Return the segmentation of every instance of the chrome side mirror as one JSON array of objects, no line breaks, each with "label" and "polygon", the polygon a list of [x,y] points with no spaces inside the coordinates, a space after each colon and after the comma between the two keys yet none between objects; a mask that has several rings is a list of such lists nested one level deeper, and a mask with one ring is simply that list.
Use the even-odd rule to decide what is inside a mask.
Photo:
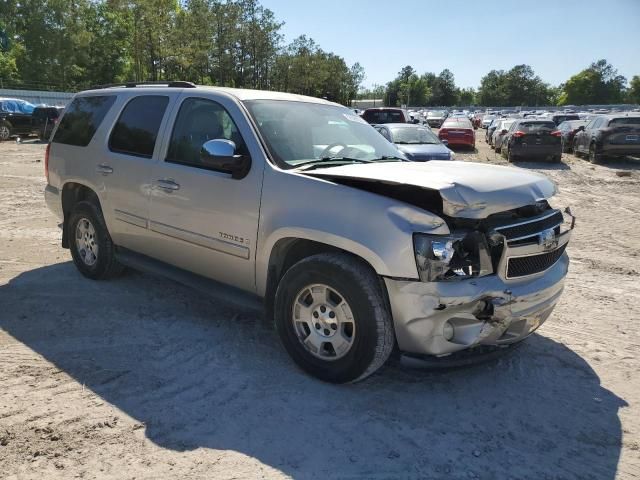
[{"label": "chrome side mirror", "polygon": [[207,141],[202,145],[200,153],[200,159],[204,167],[209,169],[226,173],[230,173],[233,179],[240,179],[245,177],[249,172],[251,165],[251,159],[249,155],[236,155],[236,146],[233,141],[224,139],[216,139]]}]

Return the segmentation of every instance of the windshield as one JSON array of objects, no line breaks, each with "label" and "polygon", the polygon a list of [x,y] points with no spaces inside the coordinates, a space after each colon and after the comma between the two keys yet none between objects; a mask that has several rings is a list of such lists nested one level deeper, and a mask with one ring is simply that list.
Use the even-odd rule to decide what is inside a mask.
[{"label": "windshield", "polygon": [[446,114],[445,113],[444,111],[429,111],[427,114],[428,117],[433,117],[435,118],[442,117]]},{"label": "windshield", "polygon": [[416,127],[390,127],[393,142],[397,144],[436,144],[440,142],[433,132],[424,128]]},{"label": "windshield", "polygon": [[401,152],[361,118],[345,107],[294,101],[268,100],[252,100],[244,102],[271,154],[280,165],[293,167],[311,161],[330,157],[358,159],[364,161],[386,160],[390,157],[404,158]]}]

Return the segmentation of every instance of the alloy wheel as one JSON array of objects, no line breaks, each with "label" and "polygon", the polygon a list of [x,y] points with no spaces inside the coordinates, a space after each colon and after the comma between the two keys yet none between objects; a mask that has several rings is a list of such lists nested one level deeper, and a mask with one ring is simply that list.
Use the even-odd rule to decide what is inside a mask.
[{"label": "alloy wheel", "polygon": [[10,136],[10,132],[9,128],[5,125],[0,125],[0,141],[4,141],[8,140]]},{"label": "alloy wheel", "polygon": [[98,256],[98,247],[95,229],[90,220],[86,218],[81,218],[77,223],[75,235],[76,247],[82,261],[88,266],[92,266],[96,263]]},{"label": "alloy wheel", "polygon": [[313,284],[302,289],[296,296],[292,311],[292,318],[294,330],[302,346],[310,353],[317,358],[327,361],[337,360],[345,356],[351,349],[354,343],[356,332],[356,326],[352,310],[343,296],[335,289],[323,284]]}]

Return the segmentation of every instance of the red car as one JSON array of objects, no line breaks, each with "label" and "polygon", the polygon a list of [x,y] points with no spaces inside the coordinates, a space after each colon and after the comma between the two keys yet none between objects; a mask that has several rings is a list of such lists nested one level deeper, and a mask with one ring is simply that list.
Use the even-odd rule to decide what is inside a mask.
[{"label": "red car", "polygon": [[455,118],[448,118],[442,125],[438,133],[439,139],[450,146],[465,146],[475,150],[475,132],[472,124],[468,119],[461,117]]}]

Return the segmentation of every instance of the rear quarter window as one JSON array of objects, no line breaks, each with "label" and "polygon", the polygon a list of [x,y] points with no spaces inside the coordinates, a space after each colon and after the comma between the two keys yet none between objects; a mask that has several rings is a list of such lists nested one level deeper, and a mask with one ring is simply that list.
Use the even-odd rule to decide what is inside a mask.
[{"label": "rear quarter window", "polygon": [[76,146],[80,146],[84,147],[88,145],[102,122],[107,113],[115,101],[116,96],[112,95],[110,96],[93,96],[81,97],[74,99],[68,107],[57,129],[52,142]]}]

